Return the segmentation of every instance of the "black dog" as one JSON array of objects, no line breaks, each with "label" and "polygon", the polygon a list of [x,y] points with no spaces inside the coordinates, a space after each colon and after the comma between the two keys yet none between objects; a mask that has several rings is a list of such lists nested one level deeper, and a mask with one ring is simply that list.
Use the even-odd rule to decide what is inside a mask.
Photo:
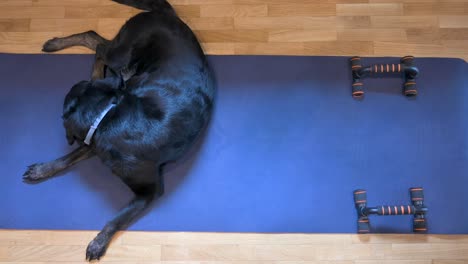
[{"label": "black dog", "polygon": [[24,175],[25,182],[38,182],[51,177],[80,161],[96,155],[135,193],[135,198],[114,219],[107,223],[103,229],[89,245],[86,254],[87,260],[95,260],[103,256],[112,237],[118,230],[124,228],[148,207],[151,201],[163,194],[164,188],[161,169],[164,164],[175,160],[185,153],[208,122],[213,105],[215,91],[214,78],[200,45],[190,28],[180,20],[171,6],[166,0],[112,0],[119,3],[145,10],[128,21],[112,41],[107,40],[92,31],[61,38],[54,38],[44,44],[43,51],[51,52],[78,45],[87,47],[96,51],[96,56],[91,81],[83,81],[73,86],[64,101],[63,118],[68,143],[73,144],[76,140],[80,146],[73,152],[52,162],[31,165]]}]

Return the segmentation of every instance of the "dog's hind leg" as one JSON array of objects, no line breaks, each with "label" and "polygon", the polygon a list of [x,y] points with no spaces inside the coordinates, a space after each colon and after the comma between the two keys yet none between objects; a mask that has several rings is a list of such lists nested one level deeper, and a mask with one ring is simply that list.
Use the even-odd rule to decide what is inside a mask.
[{"label": "dog's hind leg", "polygon": [[161,12],[168,11],[174,13],[175,13],[174,10],[170,4],[165,0],[111,0],[113,1],[121,4],[130,6],[139,9],[147,11],[156,11]]},{"label": "dog's hind leg", "polygon": [[26,172],[24,173],[23,178],[24,181],[30,183],[36,183],[50,178],[56,175],[71,166],[81,161],[89,158],[93,156],[94,154],[90,147],[86,146],[82,146],[68,154],[64,156],[53,161],[43,163],[39,163],[35,164],[29,166]]},{"label": "dog's hind leg", "polygon": [[86,259],[90,261],[95,260],[99,260],[105,253],[110,242],[111,242],[112,238],[117,231],[121,229],[120,227],[126,225],[137,217],[141,213],[146,209],[153,199],[153,194],[148,193],[146,194],[139,194],[130,202],[128,206],[121,210],[116,218],[107,223],[103,229],[89,244],[86,250]]},{"label": "dog's hind leg", "polygon": [[91,80],[103,79],[105,76],[105,69],[106,65],[104,61],[105,54],[107,45],[105,44],[98,44],[96,48],[95,61],[94,61],[92,73]]},{"label": "dog's hind leg", "polygon": [[96,51],[98,45],[101,44],[107,45],[110,41],[104,38],[98,34],[94,31],[88,31],[82,33],[74,34],[66,37],[58,38],[54,38],[49,40],[44,43],[42,51],[47,52],[54,52],[75,46],[83,46],[88,48],[94,51]]},{"label": "dog's hind leg", "polygon": [[93,67],[91,79],[95,80],[104,78],[105,67],[104,56],[105,50],[108,45],[110,41],[102,37],[94,31],[89,31],[80,33],[61,38],[55,38],[51,39],[44,43],[43,47],[43,51],[48,52],[53,52],[61,50],[69,47],[76,46],[83,46],[95,51],[96,51],[95,61]]},{"label": "dog's hind leg", "polygon": [[[86,251],[86,259],[90,261],[95,260],[99,260],[105,253],[113,237],[117,231],[126,227],[139,216],[144,212],[155,198],[156,197],[160,197],[164,191],[163,189],[163,185],[161,185],[162,177],[160,176],[154,181],[143,183],[133,183],[125,182],[132,190],[135,194],[135,198],[124,208],[123,208],[113,220],[109,221],[99,233],[89,244]],[[154,179],[154,175],[149,175],[150,177]]]}]

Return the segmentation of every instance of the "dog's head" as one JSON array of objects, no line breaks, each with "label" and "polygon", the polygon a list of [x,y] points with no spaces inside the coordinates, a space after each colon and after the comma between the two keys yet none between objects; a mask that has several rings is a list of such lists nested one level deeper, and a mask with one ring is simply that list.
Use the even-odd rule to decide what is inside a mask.
[{"label": "dog's head", "polygon": [[66,96],[64,101],[62,118],[63,122],[66,132],[66,137],[69,144],[72,145],[76,139],[79,133],[79,122],[80,116],[78,112],[78,108],[81,102],[86,99],[85,92],[91,87],[91,83],[87,81],[82,81],[73,86]]},{"label": "dog's head", "polygon": [[120,84],[107,80],[100,80],[98,81],[82,81],[73,86],[66,96],[64,101],[62,117],[64,126],[66,131],[66,137],[69,144],[72,145],[76,140],[83,141],[86,135],[86,134],[94,120],[103,108],[113,100],[114,102],[120,93],[118,88]]}]

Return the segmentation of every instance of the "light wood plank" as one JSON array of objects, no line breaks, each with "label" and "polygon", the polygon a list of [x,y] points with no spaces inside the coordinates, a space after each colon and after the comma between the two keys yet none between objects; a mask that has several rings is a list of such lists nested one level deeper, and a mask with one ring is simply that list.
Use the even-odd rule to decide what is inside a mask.
[{"label": "light wood plank", "polygon": [[410,54],[414,56],[425,56],[442,57],[446,55],[444,52],[444,48],[442,45],[434,44],[417,44],[409,43],[387,42],[375,42],[374,47],[375,55],[386,56],[399,56],[397,57],[404,56]]},{"label": "light wood plank", "polygon": [[[127,232],[119,232],[101,263],[110,263],[203,264],[375,264],[463,264],[468,262],[468,235],[388,235],[318,234],[295,234],[209,233],[165,232]],[[84,252],[89,241],[96,235],[97,231],[0,230],[0,263],[33,263],[37,264],[48,263],[84,263]]]},{"label": "light wood plank", "polygon": [[19,8],[15,6],[6,6],[0,8],[0,19],[23,18],[29,19],[34,18],[64,18],[65,14],[65,7],[35,7],[23,6]]},{"label": "light wood plank", "polygon": [[208,42],[206,43],[213,42],[266,42],[268,39],[268,34],[266,31],[258,30],[244,30],[240,31],[236,30],[209,30],[205,31],[201,30],[202,31],[195,31],[196,35],[201,42]]},{"label": "light wood plank", "polygon": [[[19,261],[28,262],[32,261],[55,262],[62,262],[66,263],[73,262],[79,262],[84,260],[86,246],[66,246],[58,245],[52,246],[46,245],[34,246],[11,246],[7,248],[7,253],[4,255],[0,255],[0,261],[6,262]],[[124,246],[114,245],[108,249],[106,255],[106,261],[112,262],[117,261],[159,261],[161,258],[161,250],[160,246],[147,246],[143,247],[139,246]]]},{"label": "light wood plank", "polygon": [[384,3],[380,4],[336,4],[337,10],[337,15],[340,16],[394,16],[398,16],[403,14],[403,6],[398,3]]},{"label": "light wood plank", "polygon": [[465,260],[435,260],[431,263],[434,264],[465,264],[468,262]]},{"label": "light wood plank", "polygon": [[269,32],[268,42],[303,42],[324,41],[333,41],[337,40],[337,32],[334,30],[275,30]]},{"label": "light wood plank", "polygon": [[55,0],[32,0],[32,5],[35,6],[70,6],[75,7],[86,6],[90,7],[90,6],[111,5],[118,5],[113,3],[112,1],[92,0],[63,0],[59,1]]},{"label": "light wood plank", "polygon": [[18,45],[39,44],[43,44],[45,40],[62,35],[62,32],[0,32],[0,45]]},{"label": "light wood plank", "polygon": [[416,29],[407,29],[405,30],[406,32],[408,44],[409,43],[431,44],[440,44],[441,42],[441,38],[440,36],[441,32],[439,28],[418,28]]},{"label": "light wood plank", "polygon": [[348,29],[346,30],[340,30],[338,33],[338,40],[343,41],[399,41],[404,42],[408,40],[407,35],[405,30],[401,29]]},{"label": "light wood plank", "polygon": [[468,28],[441,28],[443,29],[439,29],[439,38],[443,40],[467,40],[468,38]]},{"label": "light wood plank", "polygon": [[266,30],[289,29],[323,29],[325,28],[332,29],[336,27],[336,17],[264,17],[256,17],[254,18],[235,18],[234,21],[235,28],[241,30],[247,30],[262,29]]},{"label": "light wood plank", "polygon": [[29,26],[31,32],[73,32],[77,33],[87,31],[90,29],[98,27],[98,19],[31,19],[30,24],[30,28]]},{"label": "light wood plank", "polygon": [[174,244],[182,243],[185,245],[210,245],[214,244],[221,245],[239,244],[248,245],[262,244],[277,245],[292,245],[311,244],[315,245],[324,244],[348,244],[352,243],[352,235],[338,235],[316,234],[312,235],[308,234],[256,234],[252,233],[248,234],[230,233],[189,233],[181,232],[177,233],[155,232],[127,232],[122,237],[122,243],[126,245],[136,245],[142,243],[149,245]]},{"label": "light wood plank", "polygon": [[329,260],[353,260],[373,258],[376,259],[381,259],[392,250],[390,245],[356,245],[335,245],[332,247],[325,245],[224,245],[164,245],[162,248],[161,260],[182,261],[194,260],[205,261],[222,261],[226,260],[233,261],[287,261],[302,260],[306,261]]},{"label": "light wood plank", "polygon": [[465,16],[440,16],[439,18],[439,22],[440,28],[468,28],[468,15],[463,15]]},{"label": "light wood plank", "polygon": [[32,6],[32,0],[4,0],[0,1],[0,7],[11,6],[19,6],[23,7]]},{"label": "light wood plank", "polygon": [[192,30],[233,30],[234,28],[234,22],[232,18],[226,17],[212,17],[208,18],[184,18],[183,20],[191,26]]},{"label": "light wood plank", "polygon": [[333,42],[311,42],[305,43],[304,49],[308,54],[319,55],[326,55],[331,56],[335,55],[350,56],[354,56],[358,55],[361,56],[364,54],[374,54],[374,49],[372,41],[335,41]]},{"label": "light wood plank", "polygon": [[268,10],[268,6],[264,4],[262,5],[204,5],[200,7],[200,16],[203,17],[263,17],[267,16]]},{"label": "light wood plank", "polygon": [[438,260],[442,260],[446,259],[449,260],[454,259],[454,256],[458,256],[458,259],[468,261],[468,244],[463,244],[459,243],[455,244],[445,244],[431,243],[417,244],[411,243],[413,244],[392,244],[392,252],[391,259],[415,259]]},{"label": "light wood plank", "polygon": [[235,54],[235,47],[234,43],[201,43],[204,52],[211,54],[218,55],[230,55]]},{"label": "light wood plank", "polygon": [[338,29],[369,29],[371,26],[371,21],[370,16],[343,16],[341,17],[337,17],[336,20],[336,25]]},{"label": "light wood plank", "polygon": [[65,6],[65,18],[80,18],[84,19],[113,18],[127,18],[139,12],[137,9],[132,8],[121,5],[116,6],[112,6],[90,7],[85,7]]},{"label": "light wood plank", "polygon": [[468,11],[468,2],[460,2],[453,1],[451,2],[429,2],[409,3],[405,3],[403,6],[404,14],[413,16],[418,15],[465,15]]},{"label": "light wood plank", "polygon": [[404,29],[411,28],[433,28],[437,27],[438,23],[438,17],[432,16],[371,16],[371,26],[374,28],[406,28]]},{"label": "light wood plank", "polygon": [[336,4],[324,3],[319,3],[297,4],[296,2],[292,3],[284,4],[278,4],[275,2],[268,5],[268,17],[278,17],[276,16],[284,17],[299,17],[322,16],[336,16]]},{"label": "light wood plank", "polygon": [[379,244],[383,243],[388,244],[398,244],[421,243],[427,243],[450,244],[455,244],[459,243],[464,244],[468,244],[468,236],[464,235],[428,235],[406,234],[380,234],[378,235],[363,235],[351,236],[352,242],[355,243],[366,243]]},{"label": "light wood plank", "polygon": [[26,32],[30,30],[30,19],[0,19],[0,32]]},{"label": "light wood plank", "polygon": [[275,55],[285,53],[292,55],[305,55],[306,53],[304,47],[304,43],[234,43],[234,54],[239,55]]}]

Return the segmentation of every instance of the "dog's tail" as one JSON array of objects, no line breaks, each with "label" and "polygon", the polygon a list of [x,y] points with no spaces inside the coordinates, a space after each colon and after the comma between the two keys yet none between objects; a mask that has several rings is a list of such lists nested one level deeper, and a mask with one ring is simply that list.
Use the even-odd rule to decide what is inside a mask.
[{"label": "dog's tail", "polygon": [[165,11],[174,12],[174,10],[170,4],[165,0],[111,0],[113,1],[122,4],[126,5],[139,9],[147,11]]}]

